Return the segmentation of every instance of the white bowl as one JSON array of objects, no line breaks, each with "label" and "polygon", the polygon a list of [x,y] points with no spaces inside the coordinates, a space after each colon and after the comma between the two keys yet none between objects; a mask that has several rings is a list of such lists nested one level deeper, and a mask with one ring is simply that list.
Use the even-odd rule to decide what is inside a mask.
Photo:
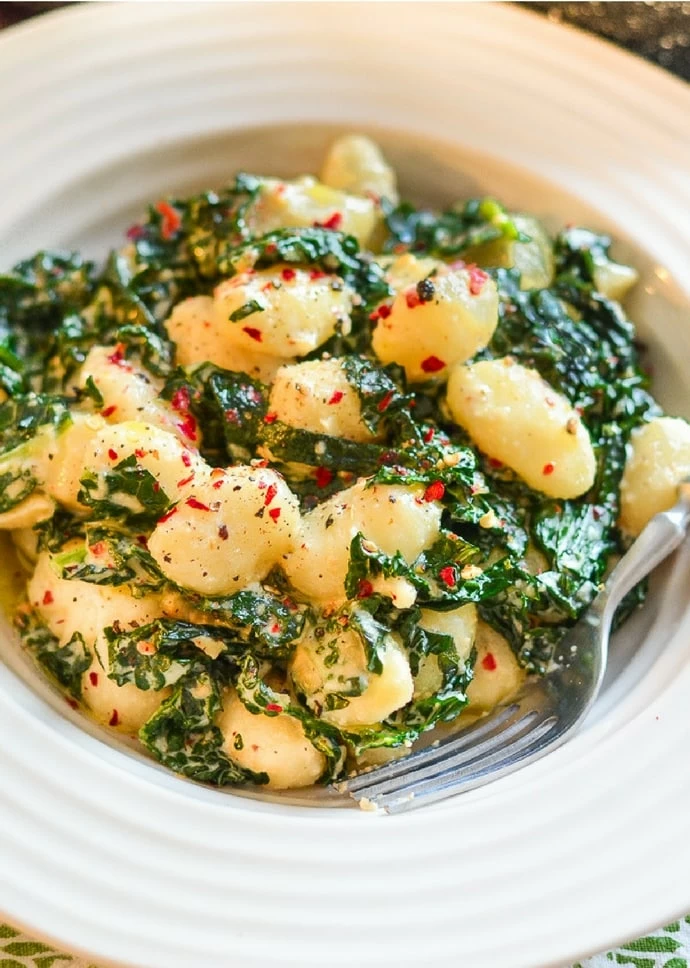
[{"label": "white bowl", "polygon": [[[268,957],[301,968],[319,965],[396,968],[451,960],[478,968],[530,968],[559,964],[643,931],[690,909],[689,771],[683,770],[690,730],[686,709],[690,678],[689,552],[658,574],[649,603],[617,639],[606,691],[583,732],[549,758],[497,784],[409,816],[386,818],[326,807],[316,810],[281,797],[253,799],[203,788],[171,775],[76,716],[25,660],[7,626],[0,640],[0,908],[7,917],[92,957],[152,968],[264,965]],[[221,184],[239,168],[287,175],[315,168],[334,130],[372,130],[400,172],[404,193],[436,204],[486,190],[555,224],[579,221],[615,234],[618,254],[639,266],[643,278],[631,307],[657,373],[656,393],[670,411],[690,416],[687,374],[690,363],[688,89],[656,69],[601,44],[511,8],[494,5],[390,4],[162,4],[85,6],[46,16],[0,38],[0,268],[41,247],[75,246],[101,256],[151,198]]]}]

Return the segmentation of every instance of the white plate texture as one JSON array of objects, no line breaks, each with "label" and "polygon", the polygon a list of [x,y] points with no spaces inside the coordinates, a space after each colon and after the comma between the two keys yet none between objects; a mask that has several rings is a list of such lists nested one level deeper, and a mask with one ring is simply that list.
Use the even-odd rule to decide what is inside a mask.
[{"label": "white plate texture", "polygon": [[[690,911],[690,612],[690,555],[687,550],[656,579],[649,605],[619,638],[608,688],[586,728],[568,745],[515,776],[455,800],[399,818],[239,797],[181,781],[82,724],[28,666],[5,629],[0,650],[0,910],[6,917],[99,960],[146,968],[316,968],[409,968],[443,964],[475,968],[544,968],[564,964]],[[670,411],[690,416],[690,264],[690,90],[662,72],[607,46],[511,7],[425,3],[406,4],[94,4],[61,11],[0,35],[0,269],[41,246],[79,246],[99,256],[150,198],[221,184],[239,167],[288,174],[314,167],[333,130],[374,129],[399,170],[406,194],[443,202],[470,191],[488,190],[555,223],[584,220],[617,235],[619,255],[633,258],[644,276],[632,308],[655,365],[658,393]]]}]

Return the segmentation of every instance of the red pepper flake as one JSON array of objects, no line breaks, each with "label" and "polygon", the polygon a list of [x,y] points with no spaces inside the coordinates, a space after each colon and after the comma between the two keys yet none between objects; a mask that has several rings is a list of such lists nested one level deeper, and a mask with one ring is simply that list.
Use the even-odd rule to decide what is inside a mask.
[{"label": "red pepper flake", "polygon": [[394,396],[395,392],[394,390],[389,390],[382,398],[377,405],[377,410],[380,412],[384,412],[389,406]]},{"label": "red pepper flake", "polygon": [[270,412],[265,414],[264,418],[264,422],[268,424],[273,424],[277,419],[277,413],[274,412]]},{"label": "red pepper flake", "polygon": [[177,483],[177,487],[179,488],[183,487],[192,482],[195,476],[194,471],[187,477],[182,479]]},{"label": "red pepper flake", "polygon": [[280,633],[281,631],[281,626],[278,622],[274,622],[274,624],[272,625],[270,630],[271,634],[276,635]]},{"label": "red pepper flake", "polygon": [[543,475],[547,476],[552,474],[555,469],[555,464],[552,462],[547,462],[544,466],[542,471]]},{"label": "red pepper flake", "polygon": [[212,483],[212,487],[215,489],[219,489],[224,483],[224,479],[219,479],[213,482]]},{"label": "red pepper flake", "polygon": [[282,713],[284,708],[280,705],[275,703],[268,703],[265,708],[267,712]]},{"label": "red pepper flake", "polygon": [[373,594],[374,590],[372,583],[366,579],[360,579],[358,585],[357,598],[360,599],[368,598]]},{"label": "red pepper flake", "polygon": [[311,280],[314,281],[325,277],[327,275],[323,270],[315,269],[310,271],[309,275]]},{"label": "red pepper flake", "polygon": [[431,355],[423,360],[421,363],[421,368],[424,373],[434,373],[443,369],[446,365],[446,363],[435,355]]},{"label": "red pepper flake", "polygon": [[190,398],[188,389],[184,385],[175,391],[171,399],[171,405],[174,410],[181,413],[185,413],[189,410],[190,404]]},{"label": "red pepper flake", "polygon": [[152,488],[154,492],[155,493],[156,493],[160,492],[161,488],[161,486],[159,482],[158,481],[154,481]]},{"label": "red pepper flake", "polygon": [[485,284],[489,277],[487,273],[475,265],[469,265],[467,269],[469,276],[469,290],[472,296],[479,296]]},{"label": "red pepper flake", "polygon": [[450,588],[454,587],[457,583],[456,572],[454,566],[446,566],[439,571],[439,576],[444,583]]},{"label": "red pepper flake", "polygon": [[98,673],[94,671],[89,673],[89,680],[92,686],[96,687],[98,684]]},{"label": "red pepper flake", "polygon": [[424,500],[428,502],[442,499],[445,493],[445,485],[440,481],[433,481],[426,489],[424,493]]},{"label": "red pepper flake", "polygon": [[119,717],[118,710],[114,709],[110,718],[109,722],[109,726],[114,727],[119,726]]},{"label": "red pepper flake", "polygon": [[228,527],[224,524],[218,527],[218,533],[219,537],[223,540],[228,540]]},{"label": "red pepper flake", "polygon": [[161,234],[164,240],[170,240],[180,228],[181,224],[181,218],[179,212],[167,202],[163,200],[154,205],[156,210],[162,217]]},{"label": "red pepper flake", "polygon": [[383,320],[387,319],[391,315],[392,309],[391,305],[386,304],[382,304],[375,310],[370,314],[369,318],[372,322],[380,319]]},{"label": "red pepper flake", "polygon": [[99,541],[90,546],[89,547],[89,551],[94,557],[98,557],[104,554],[106,547],[104,541]]},{"label": "red pepper flake", "polygon": [[281,514],[281,508],[277,507],[278,508],[273,508],[269,510],[269,515],[275,523],[278,520]]},{"label": "red pepper flake", "polygon": [[323,223],[315,222],[315,226],[333,230],[337,230],[341,227],[343,219],[341,212],[335,212],[325,221]]},{"label": "red pepper flake", "polygon": [[131,241],[137,241],[145,235],[145,231],[142,225],[138,224],[134,224],[128,228],[125,234],[127,239]]},{"label": "red pepper flake", "polygon": [[426,429],[423,435],[423,439],[425,443],[429,443],[433,440],[435,433],[435,429],[430,427]]},{"label": "red pepper flake", "polygon": [[278,489],[276,484],[270,484],[266,490],[264,502],[264,506],[269,506],[277,494]]},{"label": "red pepper flake", "polygon": [[494,458],[489,458],[488,462],[490,467],[494,469],[500,469],[504,466],[501,461]]},{"label": "red pepper flake", "polygon": [[315,474],[316,483],[319,488],[326,488],[332,481],[334,476],[332,471],[325,467],[317,467]]},{"label": "red pepper flake", "polygon": [[334,405],[339,403],[343,400],[344,392],[342,391],[335,391],[332,395],[328,402],[329,405]]},{"label": "red pepper flake", "polygon": [[492,652],[488,652],[483,658],[481,663],[483,668],[488,671],[494,671],[497,667],[497,663],[495,657]]},{"label": "red pepper flake", "polygon": [[407,291],[405,295],[406,302],[408,309],[413,309],[418,307],[422,305],[422,301],[415,287]]},{"label": "red pepper flake", "polygon": [[71,709],[76,710],[79,708],[78,704],[75,700],[65,696],[65,700],[68,705]]},{"label": "red pepper flake", "polygon": [[[186,452],[182,452],[181,459],[184,466],[188,468],[191,466],[192,462],[191,455]],[[142,455],[143,457],[143,452]]]},{"label": "red pepper flake", "polygon": [[101,415],[105,418],[110,417],[117,409],[117,405],[111,405],[101,411]]},{"label": "red pepper flake", "polygon": [[124,355],[125,347],[123,343],[118,343],[115,347],[112,354],[107,356],[107,361],[113,364],[118,365],[122,364],[124,359]]},{"label": "red pepper flake", "polygon": [[258,342],[262,342],[262,332],[258,328],[247,326],[242,328],[245,333],[252,339]]},{"label": "red pepper flake", "polygon": [[207,512],[208,512],[212,509],[202,502],[201,502],[194,497],[189,497],[185,502],[187,506],[191,507],[191,508]]},{"label": "red pepper flake", "polygon": [[177,506],[173,506],[173,507],[159,518],[157,522],[159,524],[165,523],[168,520],[175,514],[176,514],[178,509]]},{"label": "red pepper flake", "polygon": [[139,545],[145,548],[149,547],[147,539],[145,535],[137,535],[136,540]]},{"label": "red pepper flake", "polygon": [[145,450],[141,448],[137,448],[136,450],[135,448],[135,456],[140,459],[144,458],[146,456],[146,452]]},{"label": "red pepper flake", "polygon": [[296,276],[295,270],[288,268],[284,268],[281,273],[282,279],[288,282],[294,280]]},{"label": "red pepper flake", "polygon": [[183,421],[178,423],[178,427],[181,433],[188,439],[195,442],[197,438],[197,426],[195,418],[191,414],[187,414]]},{"label": "red pepper flake", "polygon": [[108,453],[109,458],[113,461],[117,460],[119,455],[118,454],[116,450],[112,448],[109,448]]},{"label": "red pepper flake", "polygon": [[54,596],[50,590],[46,590],[43,597],[42,601],[43,605],[48,605],[52,604],[54,600]]}]

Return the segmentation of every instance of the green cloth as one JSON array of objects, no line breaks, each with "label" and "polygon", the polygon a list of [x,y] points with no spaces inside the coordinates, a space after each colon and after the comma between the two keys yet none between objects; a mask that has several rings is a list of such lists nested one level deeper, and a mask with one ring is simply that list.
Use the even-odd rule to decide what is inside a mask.
[{"label": "green cloth", "polygon": [[[630,966],[634,968],[689,968],[690,954],[690,915],[684,919],[670,924],[648,936],[626,944],[615,950],[595,956],[577,964],[572,968],[609,968],[613,965]],[[7,924],[0,923],[0,968],[48,968],[66,966],[70,968],[100,968],[96,963],[63,952],[48,944],[36,941]],[[189,968],[204,968],[200,964]]]}]

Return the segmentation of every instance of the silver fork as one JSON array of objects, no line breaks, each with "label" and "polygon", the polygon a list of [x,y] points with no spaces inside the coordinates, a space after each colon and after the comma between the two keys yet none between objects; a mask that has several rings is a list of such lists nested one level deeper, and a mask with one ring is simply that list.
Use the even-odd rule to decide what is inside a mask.
[{"label": "silver fork", "polygon": [[562,744],[579,726],[591,708],[600,689],[606,667],[610,629],[615,611],[627,593],[682,543],[690,520],[690,477],[680,484],[678,503],[670,510],[656,515],[618,563],[586,613],[566,635],[546,676],[529,679],[515,700],[495,710],[491,715],[455,733],[452,737],[396,761],[355,776],[338,785],[338,789],[351,795],[362,807],[400,813],[476,788],[526,766]]}]

